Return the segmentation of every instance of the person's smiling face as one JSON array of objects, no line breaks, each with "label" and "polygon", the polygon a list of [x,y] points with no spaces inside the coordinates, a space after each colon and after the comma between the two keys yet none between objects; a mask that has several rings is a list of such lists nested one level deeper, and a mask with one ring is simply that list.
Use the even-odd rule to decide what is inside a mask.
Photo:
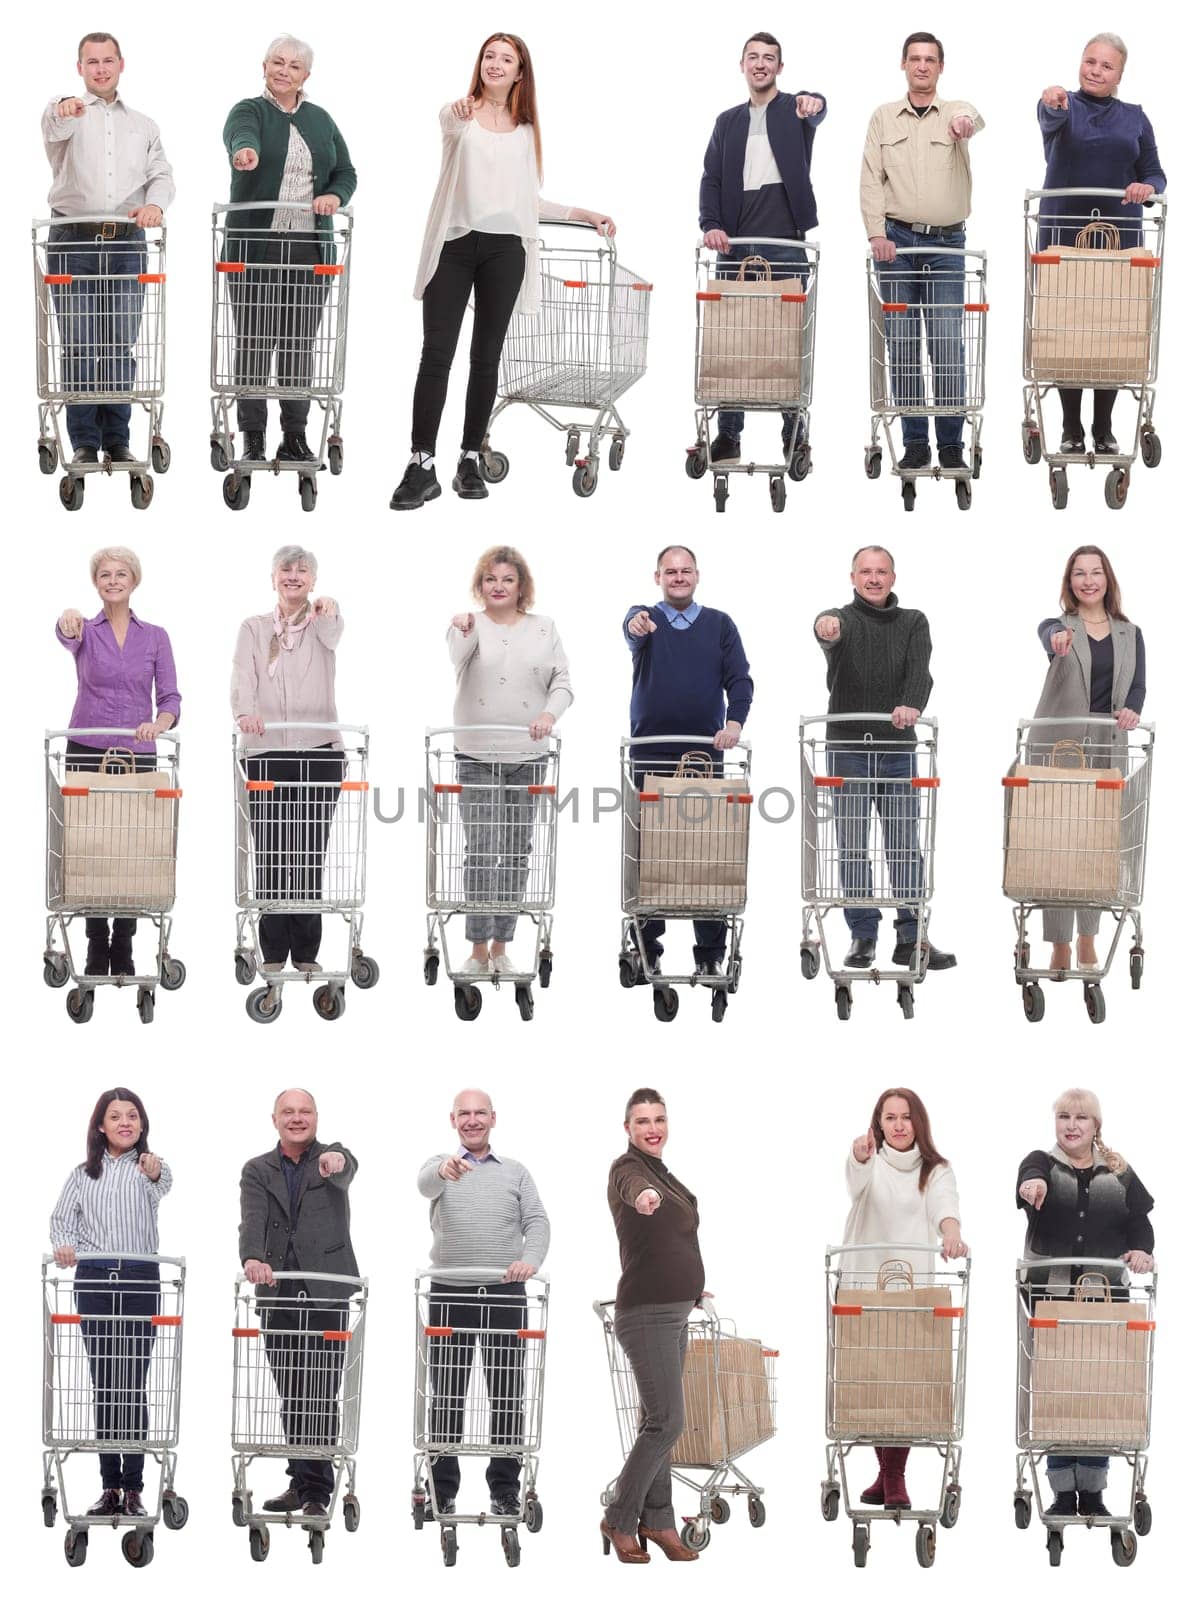
[{"label": "person's smiling face", "polygon": [[654,1157],[660,1157],[668,1138],[668,1122],[666,1108],[660,1103],[641,1103],[634,1106],[625,1125],[626,1132],[632,1145],[641,1152]]},{"label": "person's smiling face", "polygon": [[1071,592],[1080,606],[1102,606],[1107,590],[1107,582],[1102,560],[1099,556],[1085,555],[1077,558],[1072,567],[1070,577]]},{"label": "person's smiling face", "polygon": [[293,48],[281,46],[264,61],[264,78],[267,86],[277,99],[289,98],[300,90],[310,74],[310,70]]},{"label": "person's smiling face", "polygon": [[497,101],[506,100],[512,88],[521,76],[519,54],[507,40],[497,39],[489,43],[484,49],[480,66],[480,74],[483,87],[488,97]]},{"label": "person's smiling face", "polygon": [[747,44],[740,65],[750,89],[759,92],[764,92],[774,87],[782,62],[778,47],[759,39],[751,39]]},{"label": "person's smiling face", "polygon": [[78,64],[78,71],[83,80],[86,91],[102,99],[109,99],[116,93],[124,64],[113,39],[108,39],[97,43],[85,43]]},{"label": "person's smiling face", "polygon": [[1080,88],[1089,94],[1106,99],[1115,93],[1123,73],[1124,57],[1109,44],[1093,41],[1085,49],[1080,65],[1079,76]]},{"label": "person's smiling face", "polygon": [[860,552],[851,573],[851,582],[856,593],[870,604],[881,607],[885,605],[894,585],[895,574],[891,559],[885,551],[873,549]]},{"label": "person's smiling face", "polygon": [[274,1125],[282,1140],[293,1146],[306,1146],[315,1139],[317,1130],[317,1111],[313,1100],[305,1091],[289,1090],[282,1094],[276,1104],[273,1114]]},{"label": "person's smiling face", "polygon": [[457,1098],[451,1115],[451,1119],[463,1147],[473,1155],[481,1155],[489,1147],[490,1133],[495,1126],[496,1116],[488,1096],[480,1091],[468,1091]]},{"label": "person's smiling face", "polygon": [[106,1139],[110,1153],[119,1156],[134,1148],[142,1135],[142,1121],[137,1109],[131,1102],[114,1100],[107,1107],[100,1125]]},{"label": "person's smiling face", "polygon": [[136,586],[134,575],[127,563],[110,558],[101,562],[96,571],[95,586],[102,601],[111,605],[128,600]]},{"label": "person's smiling face", "polygon": [[1071,1156],[1083,1156],[1090,1152],[1098,1129],[1097,1119],[1086,1113],[1072,1109],[1064,1109],[1056,1114],[1055,1121],[1056,1138],[1061,1149]]}]

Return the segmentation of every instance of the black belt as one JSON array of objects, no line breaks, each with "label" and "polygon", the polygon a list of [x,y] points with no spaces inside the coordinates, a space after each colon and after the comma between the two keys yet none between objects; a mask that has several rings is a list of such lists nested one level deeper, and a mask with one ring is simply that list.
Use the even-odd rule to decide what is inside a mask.
[{"label": "black belt", "polygon": [[934,225],[910,222],[888,217],[887,220],[918,234],[930,237],[939,237],[965,231],[965,220],[947,225]]},{"label": "black belt", "polygon": [[66,220],[54,219],[52,225],[55,230],[70,237],[91,242],[102,241],[108,242],[132,238],[141,231],[135,223],[104,222],[100,223],[72,223]]}]

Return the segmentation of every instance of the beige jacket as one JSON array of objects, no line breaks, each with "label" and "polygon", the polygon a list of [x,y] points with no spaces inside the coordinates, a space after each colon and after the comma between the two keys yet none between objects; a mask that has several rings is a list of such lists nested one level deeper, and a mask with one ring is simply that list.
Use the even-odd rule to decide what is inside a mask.
[{"label": "beige jacket", "polygon": [[[335,618],[318,617],[302,632],[291,650],[280,650],[274,677],[269,675],[270,648],[274,633],[274,612],[247,618],[240,627],[234,656],[231,689],[231,707],[234,719],[244,716],[260,716],[265,723],[335,723],[339,721],[335,700],[335,652],[345,624],[340,612]],[[303,728],[243,736],[245,749],[302,749],[330,743],[342,749],[342,740],[330,731]]]}]

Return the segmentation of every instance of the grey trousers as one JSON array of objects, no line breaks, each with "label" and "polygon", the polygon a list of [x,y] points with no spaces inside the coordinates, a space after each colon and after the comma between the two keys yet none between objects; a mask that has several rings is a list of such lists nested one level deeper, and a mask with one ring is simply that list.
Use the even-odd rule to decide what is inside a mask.
[{"label": "grey trousers", "polygon": [[1067,907],[1046,907],[1043,911],[1043,937],[1047,942],[1067,944],[1071,942],[1076,922],[1078,935],[1094,937],[1098,932],[1101,921],[1101,912],[1091,908],[1075,908]]},{"label": "grey trousers", "polygon": [[670,1458],[674,1444],[684,1429],[685,1418],[682,1373],[687,1341],[687,1321],[695,1302],[640,1305],[614,1314],[614,1329],[635,1378],[641,1405],[641,1419],[637,1436],[618,1479],[606,1521],[616,1531],[636,1535],[639,1522],[652,1529],[675,1529]]}]

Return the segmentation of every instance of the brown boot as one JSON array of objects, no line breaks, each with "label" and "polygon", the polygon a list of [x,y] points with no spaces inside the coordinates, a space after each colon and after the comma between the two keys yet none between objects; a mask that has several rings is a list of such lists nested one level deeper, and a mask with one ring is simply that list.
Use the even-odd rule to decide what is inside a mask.
[{"label": "brown boot", "polygon": [[875,1453],[878,1463],[879,1470],[874,1482],[861,1492],[860,1499],[863,1504],[871,1506],[883,1505],[885,1497],[884,1488],[884,1479],[887,1451],[875,1446]]},{"label": "brown boot", "polygon": [[692,1561],[698,1559],[698,1553],[684,1545],[678,1533],[673,1529],[651,1529],[642,1524],[638,1527],[638,1539],[656,1544],[670,1561]]},{"label": "brown boot", "polygon": [[600,1528],[603,1545],[603,1553],[607,1555],[611,1548],[615,1550],[618,1560],[623,1563],[636,1564],[647,1564],[650,1558],[647,1552],[642,1549],[635,1537],[612,1528],[605,1519],[601,1521]]},{"label": "brown boot", "polygon": [[907,1510],[911,1507],[904,1476],[909,1449],[905,1447],[893,1447],[886,1450],[886,1459],[883,1464],[884,1506],[885,1510]]}]

